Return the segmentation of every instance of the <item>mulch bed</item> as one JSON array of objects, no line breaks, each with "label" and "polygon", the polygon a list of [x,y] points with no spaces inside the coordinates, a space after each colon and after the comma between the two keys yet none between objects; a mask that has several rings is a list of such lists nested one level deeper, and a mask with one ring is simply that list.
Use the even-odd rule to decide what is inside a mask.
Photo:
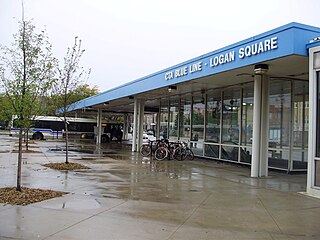
[{"label": "mulch bed", "polygon": [[10,187],[12,188],[0,188],[0,203],[8,204],[13,205],[27,205],[33,203],[40,202],[49,199],[62,196],[62,195],[66,194],[65,192],[55,191],[51,190],[37,189],[22,187],[21,192],[17,191],[15,187]]},{"label": "mulch bed", "polygon": [[63,163],[46,163],[48,164],[43,164],[43,166],[53,169],[58,170],[75,170],[86,169],[90,169],[90,168],[81,164],[75,163],[67,163],[69,164]]}]

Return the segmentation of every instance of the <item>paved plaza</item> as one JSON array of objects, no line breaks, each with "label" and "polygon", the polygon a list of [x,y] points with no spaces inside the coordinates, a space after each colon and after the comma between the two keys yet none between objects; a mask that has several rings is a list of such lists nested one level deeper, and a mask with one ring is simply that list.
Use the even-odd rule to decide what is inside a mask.
[{"label": "paved plaza", "polygon": [[[271,172],[269,177],[260,179],[250,178],[250,168],[201,159],[179,162],[174,160],[159,162],[132,152],[129,145],[111,144],[97,147],[91,142],[71,143],[70,161],[86,165],[91,169],[68,172],[54,170],[41,166],[46,162],[64,162],[63,142],[40,141],[30,145],[31,149],[39,152],[24,154],[22,184],[27,187],[49,189],[63,191],[69,193],[61,197],[25,206],[16,206],[0,204],[0,239],[39,239],[56,240],[60,239],[77,240],[101,239],[116,240],[158,240],[229,239],[245,240],[254,239],[282,240],[287,239],[301,240],[306,239],[320,239],[320,200],[301,193],[305,191],[306,179],[305,174],[289,175],[283,173]],[[17,148],[17,139],[0,134],[0,187],[15,187],[17,154],[11,151]]]}]

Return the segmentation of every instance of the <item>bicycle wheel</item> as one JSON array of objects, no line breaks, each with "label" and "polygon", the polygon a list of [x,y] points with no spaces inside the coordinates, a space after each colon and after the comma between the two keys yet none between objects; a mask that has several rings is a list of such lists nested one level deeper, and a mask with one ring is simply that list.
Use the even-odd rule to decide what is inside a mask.
[{"label": "bicycle wheel", "polygon": [[185,150],[186,152],[185,159],[189,160],[193,160],[194,158],[194,154],[192,150],[191,149],[187,149]]},{"label": "bicycle wheel", "polygon": [[174,159],[178,160],[179,161],[185,160],[186,156],[186,151],[185,149],[181,147],[177,147],[174,151],[174,156],[173,154]]},{"label": "bicycle wheel", "polygon": [[158,148],[155,152],[155,158],[160,161],[164,160],[168,155],[168,152],[166,148],[162,147]]},{"label": "bicycle wheel", "polygon": [[141,146],[140,149],[140,153],[144,156],[149,156],[151,152],[151,148],[150,145],[147,145],[145,144]]}]

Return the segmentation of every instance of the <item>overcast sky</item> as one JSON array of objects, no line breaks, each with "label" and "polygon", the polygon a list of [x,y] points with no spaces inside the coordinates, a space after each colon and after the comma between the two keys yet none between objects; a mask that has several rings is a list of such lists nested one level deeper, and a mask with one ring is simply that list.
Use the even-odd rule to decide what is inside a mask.
[{"label": "overcast sky", "polygon": [[[33,19],[36,26],[40,31],[45,27],[53,46],[55,55],[61,59],[65,54],[67,47],[72,46],[75,36],[79,36],[86,51],[81,60],[81,66],[93,69],[88,83],[92,86],[97,85],[101,92],[198,56],[291,22],[297,22],[320,27],[320,0],[270,0],[266,1],[250,0],[218,0],[161,0],[157,1],[145,0],[24,0],[25,12],[25,19]],[[21,19],[21,0],[0,0],[0,44],[9,46],[13,40],[12,34],[17,32],[18,23]]]}]

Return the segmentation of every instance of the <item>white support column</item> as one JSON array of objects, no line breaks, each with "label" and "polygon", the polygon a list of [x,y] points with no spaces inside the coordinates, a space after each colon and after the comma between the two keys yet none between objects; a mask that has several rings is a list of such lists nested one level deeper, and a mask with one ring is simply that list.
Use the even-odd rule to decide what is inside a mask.
[{"label": "white support column", "polygon": [[156,138],[159,139],[160,139],[160,108],[159,111],[156,115]]},{"label": "white support column", "polygon": [[137,144],[137,149],[139,150],[143,142],[143,131],[144,115],[144,100],[140,99],[139,103],[139,107],[138,122],[138,128],[137,137],[138,135]]},{"label": "white support column", "polygon": [[262,98],[261,107],[262,105],[261,114],[261,125],[260,144],[261,142],[260,151],[260,166],[259,173],[260,177],[268,176],[268,156],[269,134],[269,80],[268,76],[264,75],[261,76],[262,80]]},{"label": "white support column", "polygon": [[124,114],[123,117],[124,121],[123,132],[123,137],[126,141],[128,138],[128,129],[129,125],[128,121],[129,117],[128,119],[128,114]]},{"label": "white support column", "polygon": [[269,129],[268,125],[269,119],[269,85],[268,76],[261,74],[255,75],[254,82],[254,99],[253,132],[252,154],[251,171],[251,177],[263,177],[268,175],[268,133]]},{"label": "white support column", "polygon": [[102,110],[100,109],[98,109],[97,116],[97,131],[96,142],[97,144],[101,144],[102,127],[101,124],[102,126]]},{"label": "white support column", "polygon": [[139,100],[135,98],[134,101],[134,108],[133,125],[132,142],[132,150],[133,152],[137,151],[137,136],[138,120],[139,103]]}]

